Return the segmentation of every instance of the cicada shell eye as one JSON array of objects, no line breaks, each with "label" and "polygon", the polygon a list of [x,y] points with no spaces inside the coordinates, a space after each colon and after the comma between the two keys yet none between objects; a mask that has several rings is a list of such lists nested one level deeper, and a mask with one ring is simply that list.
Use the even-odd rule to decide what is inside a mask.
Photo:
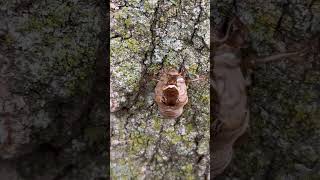
[{"label": "cicada shell eye", "polygon": [[183,77],[179,77],[178,79],[177,77],[177,83],[185,83],[185,79]]}]

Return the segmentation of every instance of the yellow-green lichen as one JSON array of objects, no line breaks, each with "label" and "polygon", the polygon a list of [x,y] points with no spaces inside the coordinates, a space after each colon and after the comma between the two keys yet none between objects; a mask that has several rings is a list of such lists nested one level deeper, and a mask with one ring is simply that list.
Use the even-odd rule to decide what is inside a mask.
[{"label": "yellow-green lichen", "polygon": [[152,122],[153,122],[153,128],[158,131],[160,131],[161,127],[162,121],[160,118],[156,117],[155,117]]},{"label": "yellow-green lichen", "polygon": [[166,130],[164,133],[165,137],[173,144],[176,144],[182,141],[182,138],[180,134],[177,133],[179,132],[172,130]]}]

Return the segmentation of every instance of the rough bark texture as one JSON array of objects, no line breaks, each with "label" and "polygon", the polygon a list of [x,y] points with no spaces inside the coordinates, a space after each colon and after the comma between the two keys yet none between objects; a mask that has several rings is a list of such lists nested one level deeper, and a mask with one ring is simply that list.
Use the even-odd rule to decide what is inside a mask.
[{"label": "rough bark texture", "polygon": [[100,10],[97,6],[96,1],[76,1],[72,0],[62,1],[48,0],[44,1],[34,0],[27,0],[23,1],[0,1],[0,177],[5,180],[26,179],[95,179],[99,177],[106,177],[106,152],[107,146],[105,142],[106,130],[105,124],[106,120],[105,82],[102,78],[105,74],[104,64],[99,62],[103,56],[96,56],[98,41]]},{"label": "rough bark texture", "polygon": [[209,173],[209,83],[204,81],[191,83],[188,88],[188,101],[181,116],[176,119],[165,119],[160,116],[157,105],[154,100],[155,94],[156,81],[152,81],[153,74],[157,76],[161,69],[174,68],[178,69],[184,66],[188,71],[190,77],[200,75],[209,76],[209,2],[204,0],[188,1],[175,1],[151,0],[149,1],[112,1],[111,6],[111,105],[111,140],[111,176],[116,179],[128,177],[139,179],[143,178],[150,179],[196,179],[208,177]]},{"label": "rough bark texture", "polygon": [[[295,58],[298,60],[272,62],[259,65],[254,69],[252,84],[249,88],[249,95],[250,125],[248,130],[249,138],[240,147],[236,147],[231,163],[224,174],[215,179],[275,179],[279,180],[296,179],[320,179],[320,168],[319,155],[320,150],[319,141],[320,137],[319,86],[320,64],[319,41],[320,21],[320,2],[315,0],[297,1],[255,1],[246,0],[242,1],[213,1],[211,18],[216,25],[232,13],[236,15],[245,23],[249,30],[250,44],[248,54],[255,52],[261,56],[269,55],[274,53],[295,50],[301,50],[307,46],[309,50],[303,59]],[[309,44],[304,43],[311,39]]]}]

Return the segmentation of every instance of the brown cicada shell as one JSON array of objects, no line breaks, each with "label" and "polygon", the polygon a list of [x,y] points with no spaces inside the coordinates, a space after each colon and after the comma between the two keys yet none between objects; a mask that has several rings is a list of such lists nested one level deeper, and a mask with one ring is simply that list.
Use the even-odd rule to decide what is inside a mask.
[{"label": "brown cicada shell", "polygon": [[155,100],[158,105],[160,113],[164,118],[177,118],[181,115],[183,111],[183,107],[187,104],[188,100],[187,91],[187,87],[183,72],[179,72],[175,69],[172,69],[162,72],[160,80],[159,80],[155,89]]},{"label": "brown cicada shell", "polygon": [[216,117],[217,118],[214,124],[215,134],[212,139],[213,155],[214,157],[211,161],[211,174],[213,178],[217,175],[222,173],[231,161],[233,152],[233,147],[235,143],[245,132],[249,124],[249,111],[247,105],[247,99],[246,86],[249,85],[248,80],[243,73],[247,71],[243,65],[247,63],[249,67],[254,67],[255,64],[260,63],[264,63],[280,59],[291,56],[301,56],[301,52],[281,53],[262,58],[258,58],[244,59],[241,55],[243,46],[245,47],[248,34],[248,30],[238,18],[233,18],[228,24],[226,24],[224,32],[220,31],[214,41],[216,47],[214,49],[214,77],[215,79],[212,85],[217,95],[218,104],[213,112],[217,112]]}]

